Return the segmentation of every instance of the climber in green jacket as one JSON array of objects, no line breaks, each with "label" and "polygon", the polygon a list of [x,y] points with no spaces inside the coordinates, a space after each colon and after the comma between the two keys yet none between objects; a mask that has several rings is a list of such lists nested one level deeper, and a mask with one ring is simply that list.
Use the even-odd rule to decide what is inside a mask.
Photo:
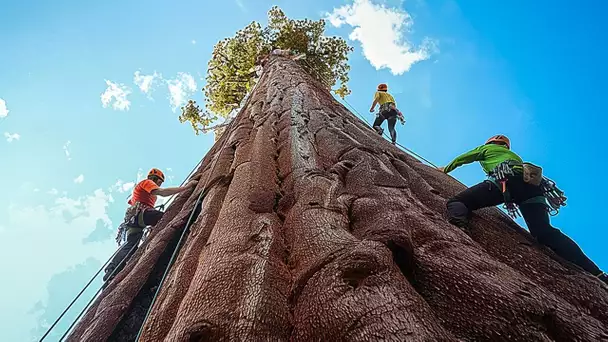
[{"label": "climber in green jacket", "polygon": [[[446,174],[463,165],[478,161],[487,175],[491,175],[497,166],[506,161],[510,161],[514,164],[513,169],[514,175],[508,177],[503,190],[498,186],[495,181],[487,180],[463,191],[447,201],[447,207],[449,222],[463,229],[467,229],[469,219],[472,211],[482,208],[499,205],[505,202],[505,195],[502,191],[507,191],[511,200],[518,206],[531,234],[540,243],[547,246],[563,258],[570,261],[584,269],[608,284],[608,275],[600,270],[597,265],[590,260],[576,243],[559,230],[551,226],[546,202],[541,187],[525,181],[523,174],[523,159],[510,150],[510,141],[505,135],[496,135],[487,140],[485,144],[459,156],[446,166],[438,169]],[[534,200],[539,198],[544,201]]]}]

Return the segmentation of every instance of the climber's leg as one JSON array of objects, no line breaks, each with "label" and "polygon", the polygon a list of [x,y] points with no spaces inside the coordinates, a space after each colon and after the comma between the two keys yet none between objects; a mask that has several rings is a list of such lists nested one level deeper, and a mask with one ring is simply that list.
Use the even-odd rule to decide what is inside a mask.
[{"label": "climber's leg", "polygon": [[383,132],[383,128],[382,130],[381,125],[385,119],[385,118],[382,113],[379,113],[376,118],[373,124],[373,128],[377,133],[381,135]]},{"label": "climber's leg", "polygon": [[[143,235],[143,229],[142,231],[129,234],[127,237],[127,241],[120,248],[118,252],[111,261],[108,265],[105,270],[105,274],[103,278],[105,282],[110,276],[114,277],[124,266],[127,261],[137,249],[138,244],[140,240]],[[125,260],[123,263],[123,259]]]},{"label": "climber's leg", "polygon": [[393,116],[392,116],[387,119],[389,132],[390,132],[391,140],[391,141],[394,145],[396,143],[397,133],[396,135],[395,125],[397,120],[397,116],[395,115]]},{"label": "climber's leg", "polygon": [[588,272],[597,276],[602,273],[598,266],[586,256],[578,245],[574,241],[557,229],[551,226],[549,217],[544,204],[536,203],[520,204],[520,210],[531,234],[542,244],[547,246],[563,258],[579,266]]},{"label": "climber's leg", "polygon": [[504,202],[504,198],[502,192],[493,182],[485,181],[465,190],[448,200],[447,204],[448,216],[449,216],[448,221],[453,224],[461,228],[466,227],[472,211],[486,207],[496,206]]},{"label": "climber's leg", "polygon": [[143,214],[144,224],[146,226],[155,226],[160,220],[163,216],[165,212],[154,209],[146,209]]}]

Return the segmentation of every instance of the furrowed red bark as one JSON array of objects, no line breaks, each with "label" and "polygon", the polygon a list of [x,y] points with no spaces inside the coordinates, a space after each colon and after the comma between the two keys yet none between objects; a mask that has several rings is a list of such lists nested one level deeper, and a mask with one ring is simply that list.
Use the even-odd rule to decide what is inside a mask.
[{"label": "furrowed red bark", "polygon": [[141,341],[259,340],[264,341],[359,341],[382,340],[407,341],[608,341],[608,292],[592,277],[536,243],[527,232],[494,209],[485,209],[474,215],[471,234],[467,235],[445,221],[445,200],[464,188],[455,180],[423,164],[388,143],[346,109],[295,63],[282,57],[272,57],[246,105],[215,144],[197,174],[200,180],[197,190],[179,197],[147,242],[89,310],[70,337],[72,341],[128,340],[143,319],[140,312],[149,300],[164,248],[173,248],[171,241],[180,233],[206,180],[215,180],[211,186],[143,328]]}]

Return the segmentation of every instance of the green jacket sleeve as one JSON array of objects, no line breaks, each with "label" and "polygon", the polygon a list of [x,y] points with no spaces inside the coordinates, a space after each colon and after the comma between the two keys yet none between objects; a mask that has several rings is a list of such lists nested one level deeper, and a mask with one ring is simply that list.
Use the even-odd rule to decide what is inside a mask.
[{"label": "green jacket sleeve", "polygon": [[476,161],[480,161],[484,159],[484,152],[482,148],[484,146],[480,146],[455,158],[454,160],[445,167],[444,171],[446,174],[463,165],[471,163]]}]

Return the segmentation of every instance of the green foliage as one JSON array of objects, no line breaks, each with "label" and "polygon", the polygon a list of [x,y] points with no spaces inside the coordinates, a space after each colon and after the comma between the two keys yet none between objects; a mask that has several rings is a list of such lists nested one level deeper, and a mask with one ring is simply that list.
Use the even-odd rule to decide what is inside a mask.
[{"label": "green foliage", "polygon": [[219,117],[227,119],[233,110],[238,108],[242,100],[255,84],[255,69],[256,61],[268,55],[273,48],[289,50],[295,55],[306,54],[305,59],[297,62],[311,75],[330,89],[337,85],[333,91],[342,97],[350,93],[347,84],[349,77],[348,53],[352,51],[343,38],[324,36],[325,28],[325,20],[312,21],[307,19],[299,20],[289,19],[280,8],[274,6],[268,13],[268,24],[264,29],[258,22],[253,22],[237,32],[234,37],[223,39],[215,45],[211,59],[208,64],[207,83],[203,90],[206,98],[206,111],[201,110],[193,100],[182,108],[181,122],[190,121],[197,134],[202,131]]}]

